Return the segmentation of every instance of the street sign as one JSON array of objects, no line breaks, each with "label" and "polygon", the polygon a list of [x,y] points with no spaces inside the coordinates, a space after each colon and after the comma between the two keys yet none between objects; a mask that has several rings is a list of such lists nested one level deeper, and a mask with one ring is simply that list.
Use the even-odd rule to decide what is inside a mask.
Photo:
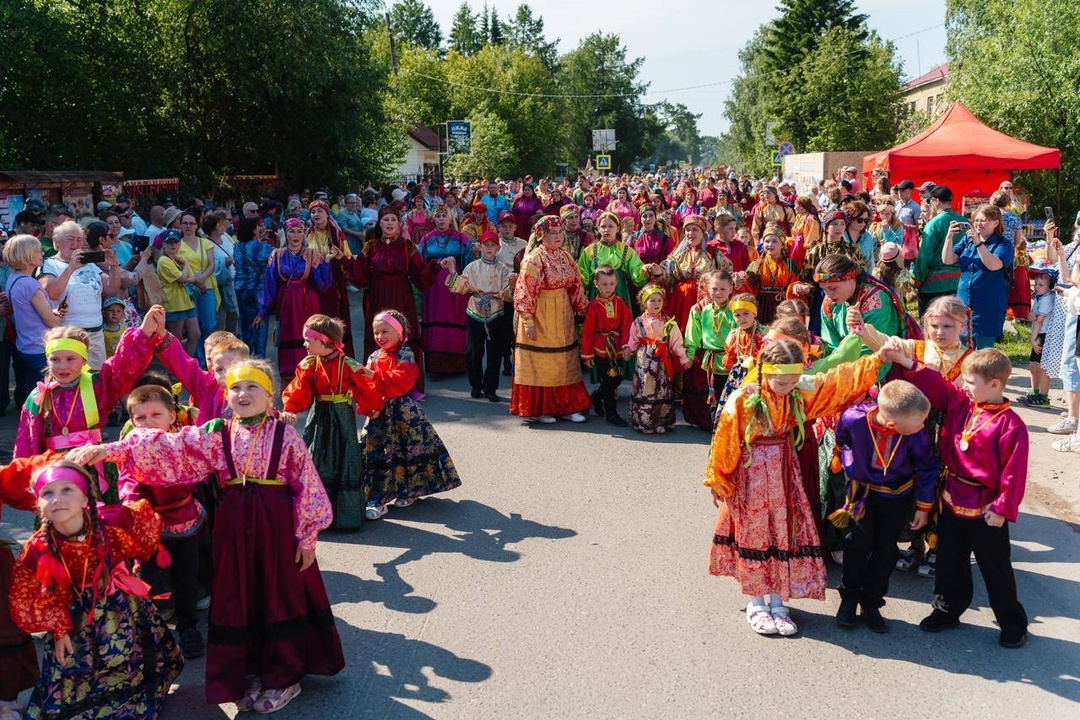
[{"label": "street sign", "polygon": [[781,156],[791,155],[795,153],[795,149],[793,143],[786,141],[779,144],[778,150]]},{"label": "street sign", "polygon": [[602,171],[607,171],[611,170],[611,155],[607,154],[600,154],[596,156],[596,169]]},{"label": "street sign", "polygon": [[450,156],[458,154],[471,154],[471,122],[467,121],[447,121],[448,149],[447,155]]},{"label": "street sign", "polygon": [[777,167],[782,166],[782,156],[779,150],[772,152],[772,166]]},{"label": "street sign", "polygon": [[617,144],[616,137],[616,131],[613,129],[592,129],[593,147],[594,151],[600,153],[606,153],[614,150]]}]

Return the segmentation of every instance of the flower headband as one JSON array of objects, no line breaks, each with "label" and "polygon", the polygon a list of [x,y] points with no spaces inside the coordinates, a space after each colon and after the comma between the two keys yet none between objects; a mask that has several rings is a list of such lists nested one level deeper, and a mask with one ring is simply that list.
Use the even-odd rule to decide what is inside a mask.
[{"label": "flower headband", "polygon": [[828,273],[816,272],[814,275],[814,280],[819,283],[828,282],[839,282],[857,279],[860,271],[857,269],[853,269],[846,272],[840,273]]},{"label": "flower headband", "polygon": [[306,226],[303,220],[299,218],[288,218],[284,223],[284,228],[288,229],[296,227],[303,228]]},{"label": "flower headband", "polygon": [[547,234],[548,232],[561,229],[562,225],[560,218],[554,215],[545,215],[535,222],[534,229],[535,233],[542,235]]}]

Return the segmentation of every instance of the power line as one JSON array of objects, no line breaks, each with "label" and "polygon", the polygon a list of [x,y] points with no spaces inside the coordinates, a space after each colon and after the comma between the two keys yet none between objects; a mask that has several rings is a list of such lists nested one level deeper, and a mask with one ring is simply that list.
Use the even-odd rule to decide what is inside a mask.
[{"label": "power line", "polygon": [[[521,97],[553,99],[596,99],[630,97],[637,97],[639,93],[579,94],[542,93],[497,89],[456,82],[407,68],[399,68],[403,72],[444,84],[491,94]],[[734,79],[720,81],[664,90],[648,90],[639,94],[644,96],[660,95],[697,90],[733,84]],[[808,60],[790,67],[747,76],[756,78],[788,73],[801,67],[813,65],[814,61]],[[912,37],[944,26],[945,23],[939,23],[887,41],[894,42]],[[829,59],[844,57],[861,52],[864,48],[856,48],[847,52],[834,55]]]}]

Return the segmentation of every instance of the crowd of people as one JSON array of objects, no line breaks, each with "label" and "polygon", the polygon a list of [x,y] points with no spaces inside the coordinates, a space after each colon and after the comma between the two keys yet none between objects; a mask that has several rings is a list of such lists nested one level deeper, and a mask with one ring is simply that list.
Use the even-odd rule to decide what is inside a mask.
[{"label": "crowd of people", "polygon": [[[185,659],[207,654],[206,699],[261,713],[275,712],[297,696],[304,674],[336,674],[345,664],[315,554],[320,531],[346,532],[460,483],[452,458],[423,411],[424,379],[466,374],[473,399],[499,403],[509,382],[509,412],[537,425],[586,421],[589,413],[647,436],[671,432],[678,420],[713,433],[705,481],[718,510],[708,569],[738,581],[753,632],[789,636],[799,631],[786,601],[824,597],[826,556],[843,565],[838,624],[888,631],[880,609],[896,566],[934,577],[936,601],[921,627],[931,633],[957,625],[972,599],[971,553],[979,560],[1005,648],[1024,644],[1027,624],[1009,561],[1008,523],[1016,521],[1027,475],[1027,430],[1004,396],[1012,362],[994,346],[1009,315],[1032,324],[1030,405],[1047,408],[1050,378],[1061,377],[1069,400],[1054,449],[1080,452],[1076,297],[1063,292],[1059,277],[1080,284],[1080,230],[1064,245],[1050,221],[1044,255],[1030,257],[1009,182],[968,218],[954,211],[949,187],[911,182],[881,179],[866,193],[850,169],[799,196],[789,182],[758,180],[719,168],[617,177],[403,184],[332,199],[327,192],[248,202],[236,212],[198,200],[149,206],[147,224],[127,197],[99,204],[97,217],[76,218],[61,205],[21,212],[3,248],[6,328],[0,390],[8,393],[10,363],[20,415],[13,463],[0,472],[4,503],[38,512],[42,523],[17,560],[0,553],[0,689],[0,719],[19,717],[18,692],[33,686],[27,717],[155,717]],[[354,360],[349,286],[363,291],[363,355]],[[126,420],[120,441],[102,444],[101,427]],[[40,668],[28,633],[47,632]],[[618,413],[621,381],[629,380],[628,416]],[[199,630],[199,610],[209,607],[207,640]],[[302,435],[292,428],[306,411]]]}]

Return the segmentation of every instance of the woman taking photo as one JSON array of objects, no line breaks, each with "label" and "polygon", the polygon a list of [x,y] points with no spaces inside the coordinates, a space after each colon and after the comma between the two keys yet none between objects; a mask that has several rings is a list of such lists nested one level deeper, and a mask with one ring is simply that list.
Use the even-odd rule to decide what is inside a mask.
[{"label": "woman taking photo", "polygon": [[[219,299],[215,274],[214,244],[198,235],[199,221],[194,213],[185,212],[180,215],[181,240],[180,252],[190,269],[190,275],[184,287],[194,303],[200,336],[207,337],[216,329]],[[196,349],[195,356],[203,366],[206,361],[201,343]]]},{"label": "woman taking photo", "polygon": [[957,295],[971,310],[972,341],[976,349],[993,347],[996,340],[1001,334],[1006,317],[1008,292],[1006,274],[1011,271],[1014,252],[1012,238],[1003,237],[1001,210],[993,205],[983,205],[972,215],[971,228],[965,232],[959,222],[951,222],[942,250],[941,259],[945,265],[959,265],[961,272]]},{"label": "woman taking photo", "polygon": [[588,304],[579,270],[572,258],[561,246],[563,238],[560,218],[545,215],[535,225],[539,243],[523,258],[514,295],[516,322],[515,370],[510,409],[511,414],[544,423],[554,423],[559,416],[575,422],[585,422],[584,414],[593,404],[583,382],[574,315],[585,311]]},{"label": "woman taking photo", "polygon": [[[320,294],[329,288],[332,281],[330,263],[317,261],[317,253],[306,245],[304,222],[298,218],[290,218],[284,222],[286,245],[273,251],[264,274],[264,284],[259,299],[259,313],[252,323],[258,329],[271,313],[277,317],[278,366],[283,386],[287,386],[294,378],[296,365],[306,356],[303,334],[304,324],[309,317],[320,313]],[[341,252],[336,246],[334,251]]]},{"label": "woman taking photo", "polygon": [[181,341],[185,352],[190,356],[194,356],[201,339],[194,302],[185,289],[186,285],[191,279],[190,265],[180,253],[180,234],[173,230],[167,230],[159,235],[162,245],[162,254],[157,261],[157,273],[164,295],[164,305],[166,312],[166,327],[171,334]]}]

